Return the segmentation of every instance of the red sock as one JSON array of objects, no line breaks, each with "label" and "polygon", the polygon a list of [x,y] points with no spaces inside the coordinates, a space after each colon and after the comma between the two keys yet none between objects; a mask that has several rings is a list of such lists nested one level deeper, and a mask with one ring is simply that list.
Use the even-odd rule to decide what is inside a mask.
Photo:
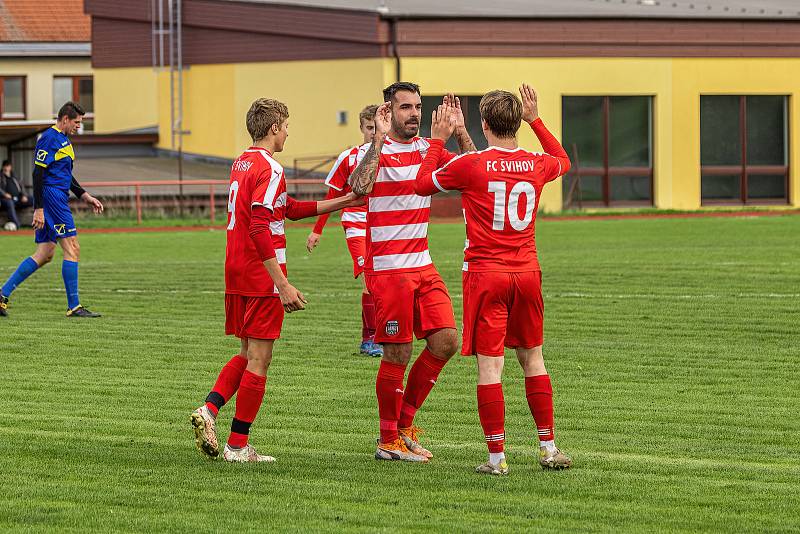
[{"label": "red sock", "polygon": [[483,429],[489,452],[494,453],[504,452],[504,440],[505,440],[504,429],[505,407],[504,398],[501,382],[496,384],[480,385],[477,386],[477,394],[479,418]]},{"label": "red sock", "polygon": [[211,412],[216,416],[221,408],[227,403],[237,390],[241,381],[242,375],[247,365],[247,358],[237,354],[223,367],[211,391],[206,398],[206,405]]},{"label": "red sock", "polygon": [[376,392],[378,401],[380,424],[380,443],[390,443],[398,439],[398,421],[403,392],[403,380],[406,366],[381,360],[376,382]]},{"label": "red sock", "polygon": [[529,407],[535,421],[540,441],[554,440],[554,430],[553,393],[552,387],[549,375],[541,375],[526,377],[525,382],[526,396]]},{"label": "red sock", "polygon": [[231,426],[231,432],[227,442],[233,447],[238,448],[246,446],[248,441],[250,426],[256,417],[262,402],[265,390],[266,377],[257,375],[249,371],[245,370],[242,376],[236,401],[235,414]]},{"label": "red sock", "polygon": [[373,296],[368,293],[362,293],[362,341],[365,341],[373,339],[375,334],[375,324],[376,320],[375,315],[375,306]]},{"label": "red sock", "polygon": [[436,357],[426,348],[422,352],[413,365],[409,373],[398,424],[401,429],[411,426],[416,412],[420,408],[432,389],[442,369],[447,362]]}]

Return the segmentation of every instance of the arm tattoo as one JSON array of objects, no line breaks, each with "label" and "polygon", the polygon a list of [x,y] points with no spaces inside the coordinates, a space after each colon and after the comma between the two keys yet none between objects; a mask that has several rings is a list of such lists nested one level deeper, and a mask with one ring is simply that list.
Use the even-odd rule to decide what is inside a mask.
[{"label": "arm tattoo", "polygon": [[476,147],[471,138],[467,130],[465,129],[462,131],[456,131],[456,137],[459,147],[460,153],[464,154],[463,153],[471,151],[477,151]]},{"label": "arm tattoo", "polygon": [[350,177],[351,189],[356,195],[363,196],[371,192],[377,176],[377,171],[383,142],[378,147],[375,140],[366,152],[364,157]]}]

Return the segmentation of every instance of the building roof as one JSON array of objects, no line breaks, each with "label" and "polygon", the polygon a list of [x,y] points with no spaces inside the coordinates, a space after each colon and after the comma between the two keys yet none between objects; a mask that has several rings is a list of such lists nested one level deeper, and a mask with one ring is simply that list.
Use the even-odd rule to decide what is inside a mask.
[{"label": "building roof", "polygon": [[[84,0],[0,0],[0,43],[15,42],[41,43],[60,42],[77,42],[88,43],[91,39],[90,17],[84,13]],[[65,26],[71,28],[68,33],[64,31]]]},{"label": "building roof", "polygon": [[227,0],[280,5],[311,7],[375,12],[386,18],[506,18],[510,17],[539,18],[664,18],[672,19],[785,20],[800,20],[800,2],[793,0],[684,0],[558,0],[497,0],[490,2],[483,0],[258,0]]}]

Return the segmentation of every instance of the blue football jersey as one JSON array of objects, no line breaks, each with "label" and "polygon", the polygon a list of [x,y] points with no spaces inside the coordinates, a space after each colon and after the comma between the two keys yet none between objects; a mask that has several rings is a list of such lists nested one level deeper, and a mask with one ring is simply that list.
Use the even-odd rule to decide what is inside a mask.
[{"label": "blue football jersey", "polygon": [[50,128],[44,131],[37,142],[35,150],[35,164],[46,169],[43,182],[45,186],[59,189],[65,192],[69,191],[72,178],[73,163],[75,158],[74,150],[69,138],[54,125]]}]

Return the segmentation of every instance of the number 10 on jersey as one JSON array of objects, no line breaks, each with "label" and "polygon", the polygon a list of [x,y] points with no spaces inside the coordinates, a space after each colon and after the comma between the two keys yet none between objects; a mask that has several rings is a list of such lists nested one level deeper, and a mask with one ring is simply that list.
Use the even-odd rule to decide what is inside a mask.
[{"label": "number 10 on jersey", "polygon": [[[500,181],[488,182],[488,192],[494,193],[494,205],[493,230],[502,231],[505,227],[506,215],[512,228],[517,231],[524,231],[531,223],[536,202],[536,191],[532,184],[525,182],[519,182],[515,184],[507,196],[507,183]],[[521,194],[525,196],[525,215],[520,219],[518,207]]]}]

